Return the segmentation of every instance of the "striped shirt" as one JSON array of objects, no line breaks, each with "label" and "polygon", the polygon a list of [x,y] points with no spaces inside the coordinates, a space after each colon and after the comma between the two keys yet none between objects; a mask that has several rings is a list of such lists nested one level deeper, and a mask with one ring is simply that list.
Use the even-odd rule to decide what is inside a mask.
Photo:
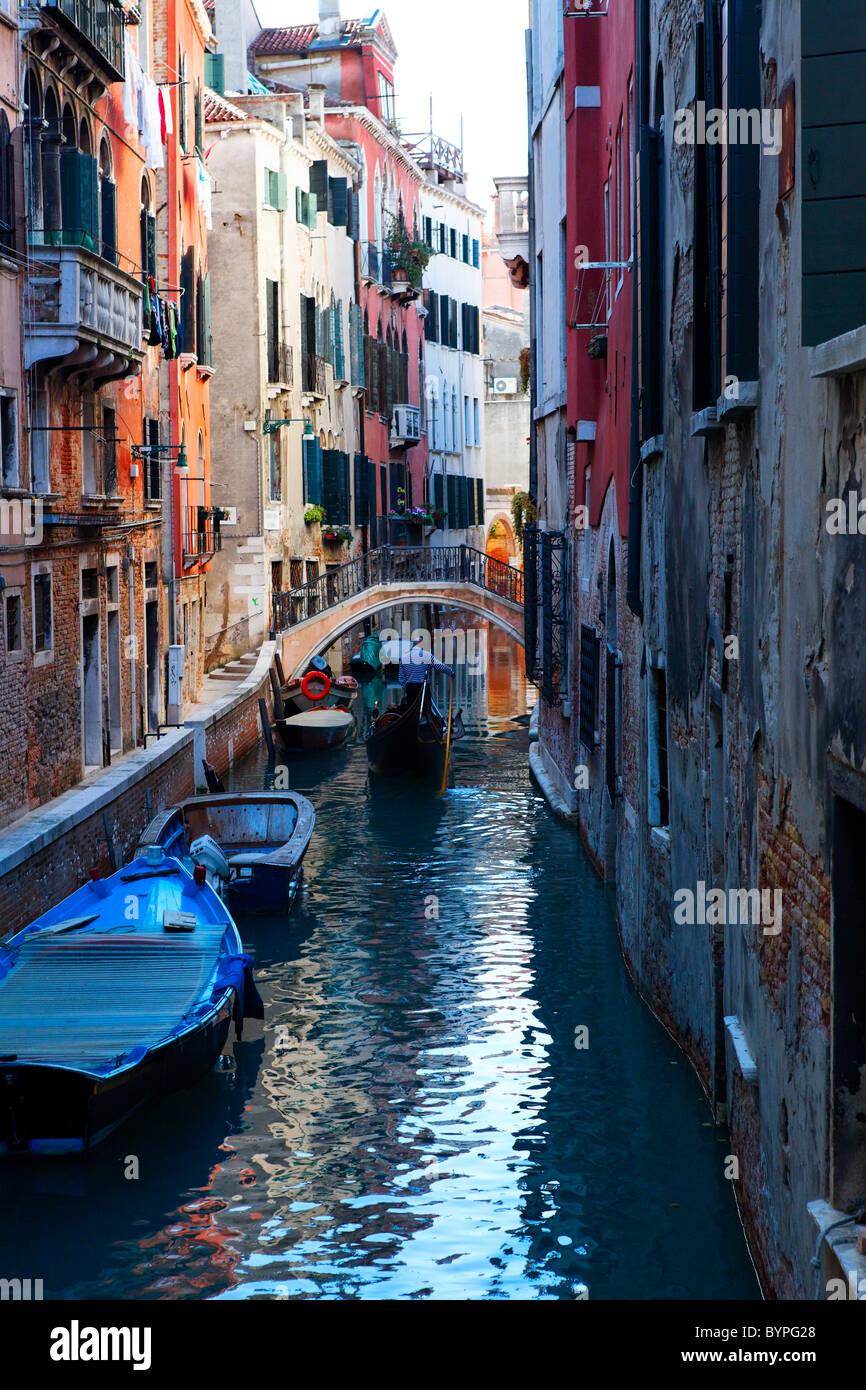
[{"label": "striped shirt", "polygon": [[415,648],[400,664],[398,679],[401,686],[405,689],[408,684],[412,683],[417,684],[426,683],[429,679],[432,672],[440,672],[451,676],[455,675],[454,668],[438,661],[423,648]]}]

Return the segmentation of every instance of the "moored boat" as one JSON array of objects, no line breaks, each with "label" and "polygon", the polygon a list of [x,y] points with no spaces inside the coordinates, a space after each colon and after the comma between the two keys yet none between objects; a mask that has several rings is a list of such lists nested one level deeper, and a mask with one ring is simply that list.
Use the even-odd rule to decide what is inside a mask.
[{"label": "moored boat", "polygon": [[287,682],[280,690],[285,715],[289,717],[315,709],[330,708],[349,710],[359,693],[359,684],[352,676],[328,677],[314,671],[304,678]]},{"label": "moored boat", "polygon": [[96,1145],[144,1103],[193,1083],[215,1063],[225,1045],[233,1015],[240,1032],[244,1014],[264,1016],[236,925],[200,868],[193,874],[155,846],[108,879],[95,879],[10,938],[0,949],[0,1153],[77,1153]]},{"label": "moored boat", "polygon": [[291,753],[308,753],[325,751],[339,746],[348,738],[356,724],[351,713],[335,709],[315,709],[307,712],[275,720],[273,726],[284,749]]},{"label": "moored boat", "polygon": [[315,824],[315,810],[308,799],[292,791],[249,792],[191,797],[164,811],[148,825],[139,843],[139,853],[156,844],[184,862],[204,864],[213,887],[228,901],[234,911],[277,913],[290,911],[300,883],[304,858]]}]

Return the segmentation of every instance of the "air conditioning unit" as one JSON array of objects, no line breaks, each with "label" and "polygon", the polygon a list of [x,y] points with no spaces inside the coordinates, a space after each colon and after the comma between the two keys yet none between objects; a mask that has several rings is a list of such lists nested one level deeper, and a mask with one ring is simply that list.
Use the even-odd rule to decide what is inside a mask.
[{"label": "air conditioning unit", "polygon": [[493,393],[496,395],[513,395],[517,393],[517,382],[516,378],[500,378],[494,378],[493,387]]},{"label": "air conditioning unit", "polygon": [[409,405],[395,405],[393,415],[391,433],[391,443],[404,442],[418,442],[420,438],[420,408]]}]

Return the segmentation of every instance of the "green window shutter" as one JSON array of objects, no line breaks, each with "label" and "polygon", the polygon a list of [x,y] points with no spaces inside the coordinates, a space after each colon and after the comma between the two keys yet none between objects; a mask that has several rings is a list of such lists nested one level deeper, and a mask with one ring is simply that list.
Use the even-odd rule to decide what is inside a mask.
[{"label": "green window shutter", "polygon": [[802,161],[802,344],[812,346],[866,324],[866,162],[862,156],[866,143],[866,30],[862,0],[836,0],[831,6],[818,0],[801,0],[802,44],[801,83]]},{"label": "green window shutter", "polygon": [[225,82],[224,74],[225,58],[223,54],[206,52],[204,56],[204,65],[205,85],[220,95],[224,94]]},{"label": "green window shutter", "polygon": [[296,186],[295,193],[295,211],[296,221],[300,223],[305,220],[303,208],[303,194],[300,188]]},{"label": "green window shutter", "polygon": [[462,259],[464,263],[469,263],[470,255],[470,240],[467,234],[462,234]]},{"label": "green window shutter", "polygon": [[368,461],[365,455],[357,452],[354,456],[354,525],[365,525],[369,519],[369,476]]},{"label": "green window shutter", "polygon": [[101,206],[101,254],[107,260],[116,264],[117,260],[116,213],[116,185],[110,180],[103,178],[100,182]]},{"label": "green window shutter", "polygon": [[334,318],[335,369],[335,373],[338,380],[346,380],[344,341],[343,316],[343,301],[338,301]]},{"label": "green window shutter", "polygon": [[303,470],[304,502],[308,505],[323,505],[322,486],[322,453],[319,439],[314,436],[305,436],[302,441],[303,459]]},{"label": "green window shutter", "polygon": [[350,525],[349,458],[348,454],[335,450],[324,450],[321,455],[322,465],[322,504],[327,522],[333,526]]},{"label": "green window shutter", "polygon": [[439,324],[440,336],[439,340],[443,346],[449,346],[449,298],[445,295],[441,295],[438,302]]},{"label": "green window shutter", "polygon": [[485,514],[484,479],[480,477],[475,480],[476,488],[476,509],[477,525],[484,525]]},{"label": "green window shutter", "polygon": [[311,231],[315,231],[317,226],[317,197],[311,192],[306,195],[307,226]]},{"label": "green window shutter", "polygon": [[77,231],[80,214],[80,179],[78,150],[61,148],[60,155],[61,206],[62,236],[64,244],[74,244],[77,239]]},{"label": "green window shutter", "polygon": [[279,210],[286,210],[288,205],[288,183],[286,174],[280,171],[276,176],[276,205]]},{"label": "green window shutter", "polygon": [[458,480],[454,475],[447,475],[447,524],[450,529],[457,529],[459,525],[459,511],[457,486]]},{"label": "green window shutter", "polygon": [[480,268],[480,243],[478,239],[473,239],[472,244],[472,264],[474,268]]},{"label": "green window shutter", "polygon": [[264,171],[264,189],[263,200],[266,206],[271,206],[271,177],[272,171],[266,168]]},{"label": "green window shutter", "polygon": [[194,353],[196,344],[196,306],[194,264],[194,251],[191,246],[184,254],[181,266],[181,304],[183,347],[184,352]]},{"label": "green window shutter", "polygon": [[458,234],[455,228],[450,228],[450,254],[452,258],[457,259],[458,257]]},{"label": "green window shutter", "polygon": [[445,511],[444,479],[441,473],[436,473],[433,478],[433,500],[434,508],[443,512]]},{"label": "green window shutter", "polygon": [[330,209],[331,221],[334,226],[348,227],[348,184],[346,178],[331,178],[329,182],[330,198]]},{"label": "green window shutter", "polygon": [[329,184],[328,165],[326,160],[313,162],[310,172],[310,190],[317,200],[317,212],[327,211],[329,196]]},{"label": "green window shutter", "polygon": [[156,217],[150,214],[145,214],[145,231],[147,256],[146,261],[146,273],[150,276],[156,277],[157,262],[156,257]]}]

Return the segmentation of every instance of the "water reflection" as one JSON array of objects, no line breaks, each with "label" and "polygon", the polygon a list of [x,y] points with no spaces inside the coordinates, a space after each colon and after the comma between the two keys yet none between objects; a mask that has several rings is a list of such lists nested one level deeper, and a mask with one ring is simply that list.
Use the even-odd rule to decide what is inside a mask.
[{"label": "water reflection", "polygon": [[[95,1155],[78,1194],[47,1197],[0,1167],[1,1271],[14,1275],[26,1250],[56,1294],[154,1297],[571,1298],[582,1280],[596,1298],[755,1297],[757,1292],[721,1163],[725,1138],[713,1128],[696,1079],[632,991],[619,956],[612,905],[571,834],[550,817],[528,778],[526,721],[531,705],[515,652],[490,639],[487,681],[460,672],[457,695],[470,736],[454,749],[453,782],[445,794],[395,783],[370,784],[362,740],[336,754],[291,763],[291,785],[313,798],[319,820],[306,861],[304,888],[289,920],[241,923],[266,1003],[266,1024],[236,1049],[237,1077],[215,1077],[121,1132],[112,1151]],[[236,770],[234,785],[261,787],[266,764],[258,754]],[[139,1183],[122,1182],[119,1163],[130,1152],[143,1155]],[[589,1027],[590,1049],[574,1049],[575,1026]],[[356,707],[369,713],[368,687]]]}]

